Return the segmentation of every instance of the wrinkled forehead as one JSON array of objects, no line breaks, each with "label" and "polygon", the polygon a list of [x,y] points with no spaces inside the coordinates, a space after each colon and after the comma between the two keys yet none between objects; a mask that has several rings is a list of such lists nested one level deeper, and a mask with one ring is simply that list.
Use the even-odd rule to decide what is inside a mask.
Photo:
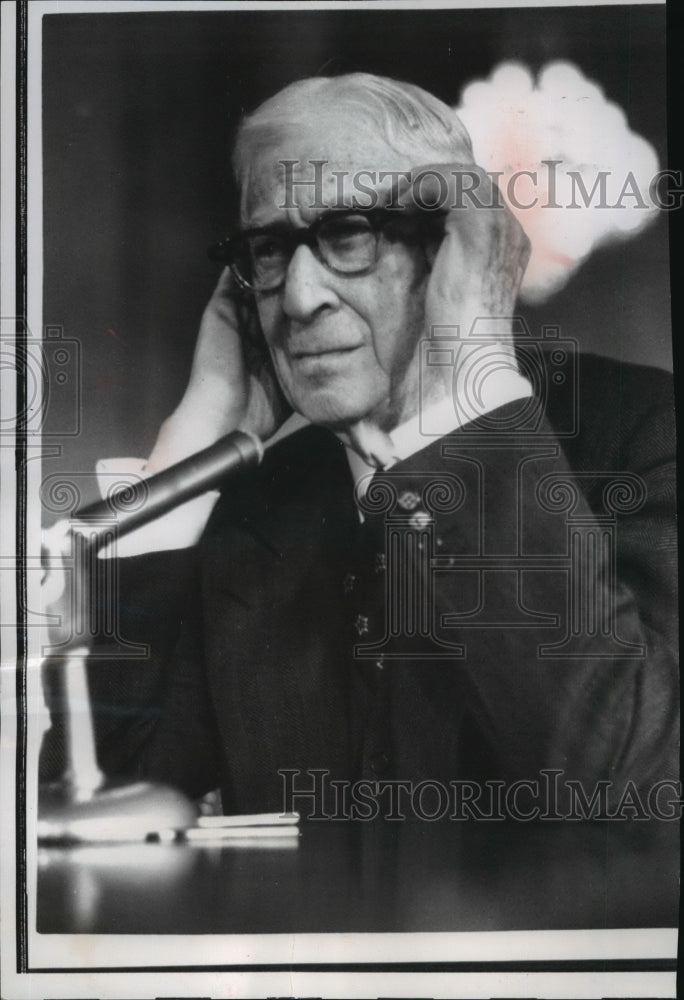
[{"label": "wrinkled forehead", "polygon": [[303,125],[298,123],[254,130],[247,145],[247,154],[240,179],[241,201],[241,224],[246,227],[270,224],[280,217],[298,216],[306,223],[326,209],[359,206],[366,208],[379,207],[388,201],[393,188],[402,183],[401,175],[422,164],[422,157],[418,149],[413,157],[397,152],[379,135],[348,118],[339,118],[333,123]]}]

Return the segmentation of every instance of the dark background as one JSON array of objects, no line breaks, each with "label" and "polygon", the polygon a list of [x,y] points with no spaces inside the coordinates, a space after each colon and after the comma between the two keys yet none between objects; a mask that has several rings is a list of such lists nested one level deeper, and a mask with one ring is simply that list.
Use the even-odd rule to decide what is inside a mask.
[{"label": "dark background", "polygon": [[[357,10],[48,15],[43,19],[44,265],[44,324],[63,328],[63,337],[79,344],[80,370],[73,365],[61,390],[51,393],[44,431],[60,453],[44,460],[44,474],[89,472],[98,457],[149,454],[160,423],[179,401],[187,378],[199,317],[218,275],[218,267],[207,260],[205,247],[225,234],[231,220],[233,195],[228,168],[230,137],[240,115],[293,79],[365,69],[416,83],[455,106],[465,83],[488,75],[501,60],[521,59],[534,73],[552,59],[569,59],[625,110],[630,127],[654,144],[662,167],[667,165],[665,87],[665,10],[664,6],[503,10]],[[560,325],[563,335],[577,338],[584,349],[671,368],[667,217],[665,213],[637,239],[598,250],[560,293],[540,307],[523,309],[534,332],[544,323]],[[75,389],[80,391],[80,423],[74,424]],[[81,481],[86,499],[94,486],[88,476]]]}]

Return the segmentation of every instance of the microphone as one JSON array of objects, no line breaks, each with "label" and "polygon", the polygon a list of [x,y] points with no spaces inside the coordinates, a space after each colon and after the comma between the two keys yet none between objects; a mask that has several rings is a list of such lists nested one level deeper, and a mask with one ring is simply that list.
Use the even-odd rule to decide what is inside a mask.
[{"label": "microphone", "polygon": [[101,522],[89,525],[90,544],[98,546],[111,539],[112,515],[116,515],[116,525],[119,536],[124,535],[187,501],[216,487],[227,477],[248,468],[257,466],[262,460],[264,447],[260,439],[248,431],[233,431],[213,444],[149,478],[123,487],[106,499],[91,504],[76,513],[74,518],[83,522]]},{"label": "microphone", "polygon": [[163,829],[182,830],[192,825],[198,809],[178,790],[151,782],[118,783],[109,781],[98,767],[91,705],[89,700],[86,661],[90,649],[82,619],[93,596],[92,557],[105,542],[111,542],[114,527],[121,536],[219,485],[227,477],[261,462],[265,446],[250,432],[234,431],[209,447],[146,479],[122,488],[108,498],[83,508],[74,515],[88,531],[88,537],[75,537],[74,587],[71,600],[72,619],[81,625],[78,634],[83,641],[56,649],[64,693],[66,767],[61,781],[40,788],[37,830],[39,841],[122,841],[141,840]]}]

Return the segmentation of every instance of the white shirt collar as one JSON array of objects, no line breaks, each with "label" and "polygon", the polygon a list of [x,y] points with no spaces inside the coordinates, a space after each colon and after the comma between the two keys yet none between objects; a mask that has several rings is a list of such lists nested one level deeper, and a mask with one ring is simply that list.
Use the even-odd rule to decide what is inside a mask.
[{"label": "white shirt collar", "polygon": [[[435,440],[457,430],[471,421],[464,419],[460,410],[455,407],[452,399],[447,397],[425,408],[394,429],[389,435],[391,446],[388,450],[390,457],[381,466],[386,469],[418,452]],[[518,373],[509,368],[502,368],[500,372],[488,378],[486,404],[476,416],[481,416],[513,401],[529,397],[533,394],[530,382]],[[345,444],[346,453],[357,494],[363,496],[372,476],[378,469],[367,462],[356,452]]]}]

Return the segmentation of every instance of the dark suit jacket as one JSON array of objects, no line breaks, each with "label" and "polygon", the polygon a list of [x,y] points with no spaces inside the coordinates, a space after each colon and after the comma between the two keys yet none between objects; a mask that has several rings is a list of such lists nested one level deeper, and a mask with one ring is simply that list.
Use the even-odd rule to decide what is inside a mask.
[{"label": "dark suit jacket", "polygon": [[557,768],[592,787],[598,780],[643,784],[677,775],[677,704],[673,406],[667,374],[585,355],[576,386],[557,387],[549,373],[547,398],[524,413],[516,402],[437,441],[373,480],[361,526],[344,448],[324,429],[307,428],[269,450],[258,472],[228,484],[197,549],[121,560],[121,637],[151,644],[151,659],[92,661],[90,675],[101,763],[109,773],[131,773],[169,781],[196,795],[220,784],[226,812],[283,808],[281,769],[326,769],[339,778],[535,780],[542,768]]}]

